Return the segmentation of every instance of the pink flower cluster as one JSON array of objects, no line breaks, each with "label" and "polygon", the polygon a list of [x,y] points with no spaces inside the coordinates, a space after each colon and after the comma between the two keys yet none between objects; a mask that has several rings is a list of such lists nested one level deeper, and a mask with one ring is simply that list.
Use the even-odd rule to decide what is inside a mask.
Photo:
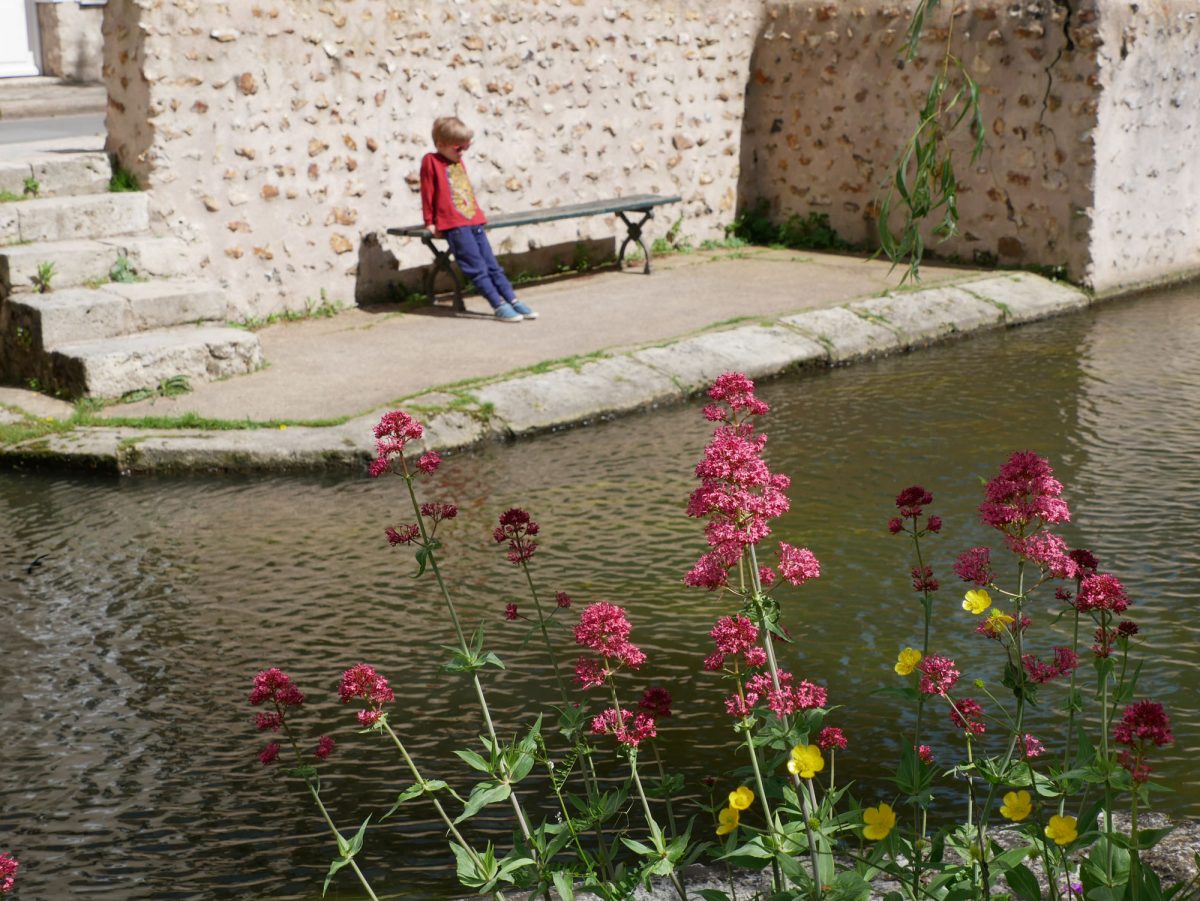
[{"label": "pink flower cluster", "polygon": [[746,682],[744,695],[734,694],[728,697],[725,702],[727,714],[739,719],[748,716],[759,702],[765,698],[769,709],[780,719],[802,711],[825,707],[827,703],[827,689],[806,680],[796,681],[792,673],[780,669],[778,673],[779,689],[775,688],[770,675],[766,673],[758,673],[750,677]]},{"label": "pink flower cluster", "polygon": [[930,655],[921,660],[917,668],[923,674],[918,687],[922,693],[943,695],[947,694],[956,682],[960,675],[960,671],[956,668],[953,660],[947,657],[935,655]]},{"label": "pink flower cluster", "polygon": [[583,688],[599,687],[621,666],[637,669],[645,662],[646,656],[638,647],[629,641],[632,628],[622,607],[606,602],[599,602],[588,605],[582,612],[579,623],[574,629],[576,643],[601,655],[602,661],[583,656],[578,658],[575,669],[577,680]]},{"label": "pink flower cluster", "polygon": [[1123,613],[1128,607],[1130,602],[1123,585],[1115,575],[1097,573],[1084,576],[1080,583],[1075,602],[1076,609],[1085,612],[1100,610],[1118,614]]},{"label": "pink flower cluster", "polygon": [[1026,733],[1023,737],[1024,757],[1029,760],[1037,757],[1044,753],[1045,749],[1043,743],[1033,735]]},{"label": "pink flower cluster", "polygon": [[756,645],[759,632],[758,627],[747,618],[737,615],[719,619],[709,634],[713,639],[717,650],[704,661],[704,669],[717,672],[723,668],[727,657],[741,654],[747,667],[752,668],[760,667],[766,663],[765,649]]},{"label": "pink flower cluster", "polygon": [[518,565],[530,559],[536,551],[538,544],[533,539],[539,532],[539,527],[526,511],[516,508],[512,508],[499,515],[499,526],[493,530],[493,539],[498,544],[507,541],[509,546],[506,555],[509,561],[514,565]]},{"label": "pink flower cluster", "polygon": [[958,728],[971,735],[983,735],[986,731],[986,726],[983,720],[983,710],[980,704],[972,698],[967,697],[954,702],[949,715],[951,720]]},{"label": "pink flower cluster", "polygon": [[962,553],[953,566],[954,571],[963,581],[981,586],[985,586],[993,583],[994,577],[990,561],[990,549],[986,547],[974,547]]},{"label": "pink flower cluster", "polygon": [[1043,684],[1062,676],[1068,675],[1078,667],[1078,658],[1076,652],[1070,648],[1056,645],[1053,649],[1054,661],[1050,663],[1041,660],[1032,654],[1025,654],[1022,658],[1022,664],[1028,676],[1034,683]]},{"label": "pink flower cluster", "polygon": [[394,692],[391,690],[387,679],[381,676],[368,664],[358,664],[344,671],[339,690],[339,695],[343,704],[357,698],[367,701],[368,707],[357,712],[358,721],[364,726],[375,725],[383,715],[383,705],[394,700]]},{"label": "pink flower cluster", "polygon": [[[716,404],[705,408],[706,418],[719,423],[694,472],[702,484],[690,494],[687,515],[708,520],[704,531],[711,550],[703,555],[683,579],[687,585],[715,590],[727,585],[727,571],[738,563],[747,547],[758,544],[772,532],[768,523],[790,508],[785,492],[791,481],[786,475],[772,473],[761,456],[768,436],[755,433],[749,418],[767,413],[767,405],[753,397],[754,383],[741,373],[724,373],[709,391],[709,396],[728,405],[728,411]],[[819,573],[819,564],[809,551],[785,546],[780,548],[781,575],[797,585]],[[766,586],[774,582],[775,574],[762,567],[759,574]]]},{"label": "pink flower cluster", "polygon": [[1078,565],[1071,556],[1065,541],[1060,536],[1047,532],[1038,532],[1026,537],[1006,535],[1006,543],[1015,554],[1033,563],[1044,572],[1061,579],[1075,578],[1078,573]]},{"label": "pink flower cluster", "polygon": [[16,877],[19,867],[19,863],[16,859],[5,853],[0,853],[0,894],[11,892],[15,886]]},{"label": "pink flower cluster", "polygon": [[[408,414],[398,410],[385,413],[373,431],[376,439],[377,457],[370,465],[369,472],[372,477],[377,477],[389,471],[395,458],[402,456],[407,442],[418,440],[423,436],[423,427]],[[432,469],[424,470],[431,472],[437,467],[435,462]]]},{"label": "pink flower cluster", "polygon": [[421,515],[429,519],[435,524],[444,520],[448,520],[456,518],[458,511],[457,505],[450,503],[428,502],[421,503],[419,508]]},{"label": "pink flower cluster", "polygon": [[591,732],[596,735],[612,734],[619,743],[631,748],[637,748],[643,740],[657,736],[655,716],[642,712],[635,713],[621,708],[619,712],[611,707],[592,719]]},{"label": "pink flower cluster", "polygon": [[845,749],[848,745],[848,741],[842,729],[835,727],[825,727],[818,733],[817,744],[822,750],[828,750],[836,748],[841,749]]},{"label": "pink flower cluster", "polygon": [[323,735],[318,740],[318,744],[314,754],[317,759],[324,760],[328,758],[336,746],[335,740],[331,736]]},{"label": "pink flower cluster", "polygon": [[1122,639],[1127,640],[1140,632],[1137,624],[1130,620],[1122,620],[1114,627],[1106,628],[1102,626],[1097,628],[1095,634],[1096,643],[1092,645],[1092,651],[1098,657],[1108,657],[1115,643]]},{"label": "pink flower cluster", "polygon": [[[275,710],[270,712],[260,712],[256,714],[256,727],[261,731],[278,731],[285,723],[287,709],[303,705],[305,698],[288,674],[276,668],[270,668],[255,675],[249,698],[250,705],[255,706],[269,702],[274,705]],[[280,749],[279,743],[271,740],[259,754],[260,763],[267,765],[277,759]]]},{"label": "pink flower cluster", "polygon": [[979,507],[983,522],[1009,534],[1021,534],[1029,524],[1049,524],[1070,521],[1069,507],[1061,497],[1063,485],[1053,477],[1053,471],[1047,460],[1029,451],[1017,451],[1001,467],[997,476],[987,483],[984,503]]},{"label": "pink flower cluster", "polygon": [[388,527],[384,530],[389,544],[395,546],[402,544],[410,544],[420,539],[420,527],[415,523],[400,526],[399,528]]}]

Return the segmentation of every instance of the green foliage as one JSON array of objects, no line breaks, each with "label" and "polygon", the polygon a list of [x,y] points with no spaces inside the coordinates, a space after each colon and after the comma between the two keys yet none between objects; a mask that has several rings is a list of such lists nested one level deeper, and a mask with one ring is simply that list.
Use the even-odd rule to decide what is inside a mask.
[{"label": "green foliage", "polygon": [[832,226],[828,213],[811,210],[805,217],[795,213],[779,225],[771,219],[769,202],[764,198],[760,198],[742,213],[726,229],[727,240],[739,242],[731,246],[739,246],[747,244],[784,247],[802,250],[826,250],[841,251],[855,249],[854,245],[842,238]]},{"label": "green foliage", "polygon": [[121,395],[120,403],[135,403],[153,397],[173,397],[188,393],[192,390],[188,378],[183,375],[176,375],[160,381],[154,389],[136,389]]},{"label": "green foliage", "polygon": [[286,310],[274,312],[264,317],[252,316],[237,322],[230,322],[229,326],[255,331],[283,322],[296,322],[321,318],[332,318],[345,308],[341,301],[329,301],[323,288],[320,293],[320,302],[308,297],[303,310]]},{"label": "green foliage", "polygon": [[0,203],[7,203],[20,201],[26,199],[21,195],[15,194],[6,190],[0,190]]},{"label": "green foliage", "polygon": [[23,189],[26,196],[37,197],[40,193],[40,183],[34,176],[29,176],[24,179]]},{"label": "green foliage", "polygon": [[109,183],[109,191],[114,193],[133,192],[141,191],[141,187],[137,175],[118,165],[114,170]]},{"label": "green foliage", "polygon": [[109,271],[109,278],[112,282],[123,283],[129,283],[139,281],[139,276],[127,257],[124,255],[119,255]]},{"label": "green foliage", "polygon": [[55,274],[55,267],[54,263],[47,261],[38,262],[36,275],[32,279],[35,290],[39,293],[48,293],[51,289],[52,280]]}]

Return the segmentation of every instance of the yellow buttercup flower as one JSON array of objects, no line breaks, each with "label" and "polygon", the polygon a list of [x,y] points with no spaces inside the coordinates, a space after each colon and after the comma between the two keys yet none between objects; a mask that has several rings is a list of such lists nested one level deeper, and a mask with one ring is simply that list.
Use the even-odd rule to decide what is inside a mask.
[{"label": "yellow buttercup flower", "polygon": [[878,841],[884,839],[894,827],[896,822],[896,817],[892,808],[887,803],[881,803],[876,807],[866,808],[863,812],[864,826],[863,835],[867,840]]},{"label": "yellow buttercup flower", "polygon": [[1078,836],[1076,818],[1072,816],[1063,816],[1053,815],[1044,831],[1046,837],[1051,839],[1060,846],[1064,846],[1076,840]]},{"label": "yellow buttercup flower", "polygon": [[980,615],[991,606],[992,602],[990,595],[985,589],[976,589],[967,592],[962,603],[963,609],[974,615]]},{"label": "yellow buttercup flower", "polygon": [[910,647],[907,647],[899,653],[894,669],[897,674],[904,676],[911,674],[921,660],[923,656],[921,652]]},{"label": "yellow buttercup flower", "polygon": [[723,836],[731,832],[738,827],[740,816],[738,810],[731,807],[721,810],[718,816],[719,820],[716,832],[717,836]]},{"label": "yellow buttercup flower", "polygon": [[1015,822],[1021,821],[1027,818],[1032,811],[1031,797],[1028,791],[1021,790],[1006,793],[1003,798],[1003,803],[1000,809],[1001,815]]},{"label": "yellow buttercup flower", "polygon": [[786,766],[789,772],[801,778],[813,778],[816,773],[824,769],[825,763],[819,747],[815,745],[796,745],[791,752],[791,758]]},{"label": "yellow buttercup flower", "polygon": [[742,786],[737,789],[729,793],[729,807],[736,811],[740,811],[748,809],[753,802],[755,797],[753,791],[746,786]]}]

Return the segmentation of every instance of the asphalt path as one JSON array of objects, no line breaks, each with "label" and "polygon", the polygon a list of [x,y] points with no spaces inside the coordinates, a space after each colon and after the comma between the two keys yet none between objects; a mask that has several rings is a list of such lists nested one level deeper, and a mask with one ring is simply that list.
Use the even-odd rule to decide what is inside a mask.
[{"label": "asphalt path", "polygon": [[105,117],[103,112],[42,118],[16,118],[8,120],[0,120],[0,144],[22,144],[67,138],[101,136],[105,134]]}]

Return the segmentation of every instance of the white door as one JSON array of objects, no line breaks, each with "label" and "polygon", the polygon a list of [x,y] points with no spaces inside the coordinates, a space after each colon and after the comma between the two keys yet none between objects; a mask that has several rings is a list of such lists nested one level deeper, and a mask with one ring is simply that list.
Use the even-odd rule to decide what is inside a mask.
[{"label": "white door", "polygon": [[37,54],[36,12],[34,0],[0,0],[0,77],[38,75]]}]

